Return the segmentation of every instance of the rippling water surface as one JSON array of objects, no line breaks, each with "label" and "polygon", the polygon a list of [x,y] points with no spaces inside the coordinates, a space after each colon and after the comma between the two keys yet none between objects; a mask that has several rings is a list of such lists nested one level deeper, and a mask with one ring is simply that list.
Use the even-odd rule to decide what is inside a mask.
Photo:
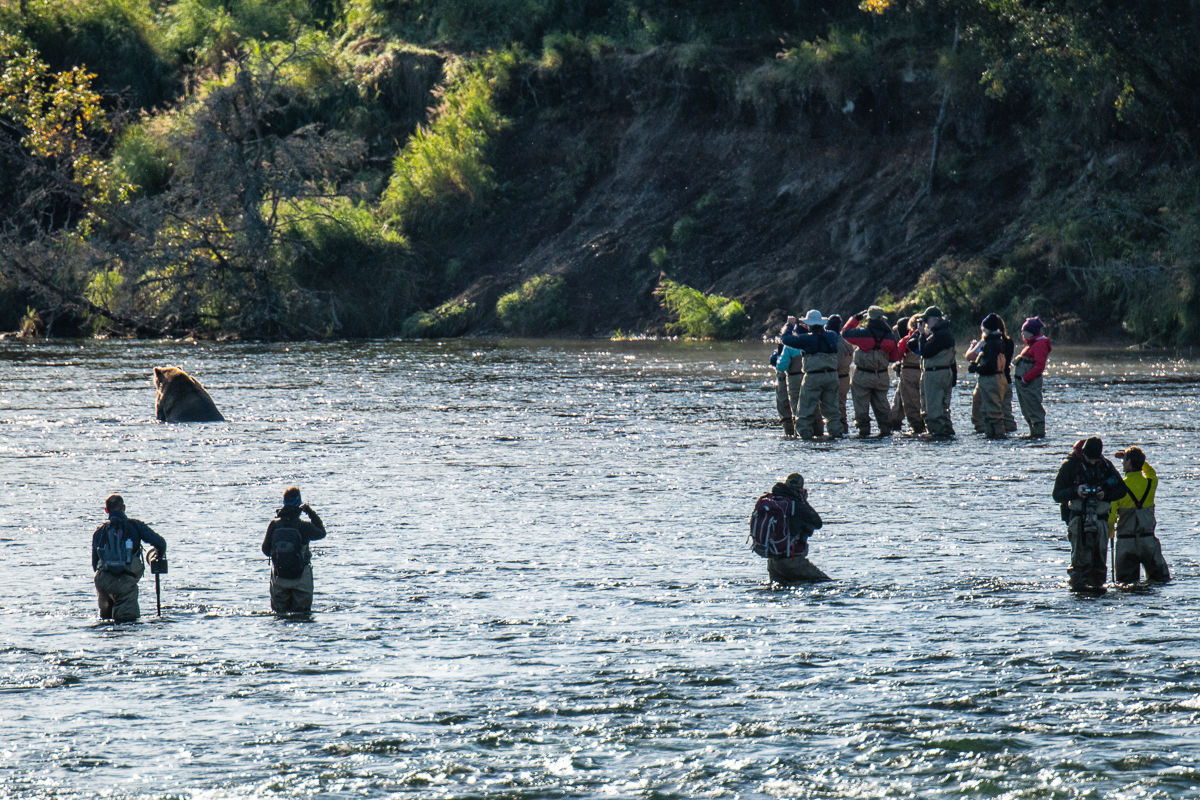
[{"label": "rippling water surface", "polygon": [[[966,385],[955,395],[956,442],[927,444],[904,437],[814,445],[780,438],[762,364],[766,348],[668,343],[463,342],[269,346],[100,342],[0,343],[0,796],[7,797],[685,797],[1200,797],[1200,653],[1197,364],[1152,356],[1056,351],[1048,388],[1050,440],[989,442],[968,433]],[[1049,491],[1062,456],[1079,435],[1102,434],[1107,448],[1141,443],[1163,480],[1157,516],[1174,583],[1080,600],[1065,590],[1067,542]],[[97,620],[87,549],[112,491],[171,543],[162,618],[154,617],[153,581],[142,580],[142,623],[114,626]],[[745,548],[746,519],[756,496],[793,470],[804,472],[826,527],[812,541],[812,558],[836,581],[784,592],[767,588],[764,563]],[[315,551],[316,612],[308,622],[270,615],[261,537],[285,486],[298,483],[331,532]],[[229,423],[167,426],[153,421],[152,366],[177,363],[204,381]]]}]

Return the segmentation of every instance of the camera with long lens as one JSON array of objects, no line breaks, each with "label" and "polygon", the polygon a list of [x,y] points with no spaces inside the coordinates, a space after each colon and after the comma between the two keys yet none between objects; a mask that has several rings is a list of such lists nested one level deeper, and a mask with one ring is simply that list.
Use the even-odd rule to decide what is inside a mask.
[{"label": "camera with long lens", "polygon": [[149,561],[150,570],[151,574],[159,575],[168,574],[168,563],[165,558],[159,557]]}]

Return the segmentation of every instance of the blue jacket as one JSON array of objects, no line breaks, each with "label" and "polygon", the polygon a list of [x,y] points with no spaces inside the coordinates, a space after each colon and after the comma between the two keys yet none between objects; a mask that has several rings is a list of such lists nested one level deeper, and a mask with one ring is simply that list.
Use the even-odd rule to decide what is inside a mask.
[{"label": "blue jacket", "polygon": [[831,331],[825,331],[821,334],[805,333],[797,331],[784,333],[781,338],[786,346],[797,349],[810,354],[824,352],[837,354],[838,350],[839,334]]}]

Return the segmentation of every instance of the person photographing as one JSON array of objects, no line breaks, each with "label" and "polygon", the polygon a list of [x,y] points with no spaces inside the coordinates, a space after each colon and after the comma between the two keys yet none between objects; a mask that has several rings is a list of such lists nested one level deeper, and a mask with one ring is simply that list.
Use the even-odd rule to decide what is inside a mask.
[{"label": "person photographing", "polygon": [[1124,497],[1128,490],[1113,464],[1103,457],[1102,440],[1097,436],[1075,443],[1071,454],[1061,466],[1056,476],[1052,497],[1060,505],[1062,518],[1068,525],[1068,537],[1071,547],[1071,562],[1068,571],[1070,588],[1074,591],[1103,593],[1107,574],[1107,545],[1110,531],[1109,518],[1112,503]]},{"label": "person photographing", "polygon": [[[283,494],[283,505],[276,513],[276,518],[270,522],[261,549],[271,560],[270,600],[272,611],[282,614],[308,614],[311,610],[314,592],[314,584],[309,543],[326,537],[326,530],[319,516],[310,506],[302,501],[299,487],[291,486]],[[308,521],[299,519],[302,512],[309,517]]]}]

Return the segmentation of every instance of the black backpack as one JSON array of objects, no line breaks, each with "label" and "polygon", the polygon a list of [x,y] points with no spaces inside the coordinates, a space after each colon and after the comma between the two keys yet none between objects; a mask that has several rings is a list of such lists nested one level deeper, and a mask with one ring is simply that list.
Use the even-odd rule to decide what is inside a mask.
[{"label": "black backpack", "polygon": [[277,527],[273,532],[272,539],[271,560],[278,577],[286,579],[295,579],[301,576],[307,563],[307,551],[301,532],[295,528]]}]

